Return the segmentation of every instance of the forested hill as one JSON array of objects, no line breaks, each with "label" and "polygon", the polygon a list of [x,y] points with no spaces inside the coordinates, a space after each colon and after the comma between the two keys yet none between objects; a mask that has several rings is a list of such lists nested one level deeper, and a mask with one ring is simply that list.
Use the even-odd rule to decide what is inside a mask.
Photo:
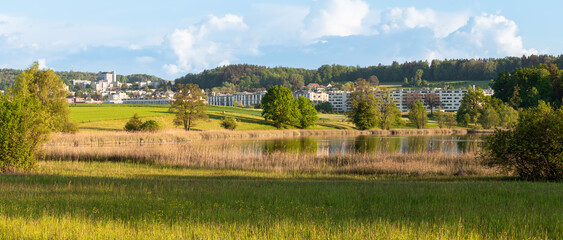
[{"label": "forested hill", "polygon": [[464,80],[492,80],[501,72],[511,72],[518,68],[533,67],[543,64],[554,64],[559,68],[563,68],[563,54],[557,57],[549,55],[530,55],[532,56],[498,58],[476,59],[434,60],[430,63],[426,61],[416,61],[401,63],[394,62],[390,65],[382,65],[365,67],[334,65],[324,65],[314,71],[300,68],[274,67],[268,67],[244,64],[224,66],[202,72],[198,74],[188,74],[183,77],[176,79],[176,83],[194,83],[205,89],[217,88],[223,91],[250,91],[267,88],[276,85],[283,85],[293,89],[297,89],[309,83],[327,84],[332,82],[339,83],[354,81],[358,78],[367,79],[371,76],[377,76],[380,82],[403,82],[405,78],[412,78],[418,69],[423,69],[423,79],[430,82]]},{"label": "forested hill", "polygon": [[[97,73],[86,72],[64,71],[57,71],[55,72],[65,84],[70,85],[70,80],[82,80],[97,81],[98,77]],[[14,83],[17,77],[23,70],[9,69],[0,69],[0,90],[5,90]],[[116,78],[117,81],[125,83],[127,82],[129,83],[147,81],[162,81],[163,79],[151,75],[143,74],[120,75],[118,74]]]}]

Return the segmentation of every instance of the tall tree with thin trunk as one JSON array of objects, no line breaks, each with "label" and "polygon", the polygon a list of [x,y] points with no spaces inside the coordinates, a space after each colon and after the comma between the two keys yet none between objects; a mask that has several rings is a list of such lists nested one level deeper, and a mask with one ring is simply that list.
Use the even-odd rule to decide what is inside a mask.
[{"label": "tall tree with thin trunk", "polygon": [[414,103],[415,103],[418,101],[422,101],[422,94],[412,91],[414,92],[407,92],[404,96],[404,100],[403,98],[404,104],[406,104],[409,109]]},{"label": "tall tree with thin trunk", "polygon": [[440,97],[437,93],[426,93],[424,97],[424,103],[429,106],[431,111],[431,115],[433,115],[433,108],[436,107],[440,107],[442,104]]},{"label": "tall tree with thin trunk", "polygon": [[202,119],[208,119],[206,112],[206,105],[203,99],[203,93],[199,86],[194,84],[188,84],[184,85],[180,84],[177,86],[178,90],[175,96],[175,100],[169,110],[169,112],[176,112],[176,117],[174,120],[174,124],[177,126],[183,126],[186,131],[188,131],[195,125],[195,121]]},{"label": "tall tree with thin trunk", "polygon": [[410,121],[415,124],[416,127],[420,129],[424,128],[424,127],[428,120],[425,107],[423,105],[420,101],[418,101],[410,107],[410,110],[408,116]]}]

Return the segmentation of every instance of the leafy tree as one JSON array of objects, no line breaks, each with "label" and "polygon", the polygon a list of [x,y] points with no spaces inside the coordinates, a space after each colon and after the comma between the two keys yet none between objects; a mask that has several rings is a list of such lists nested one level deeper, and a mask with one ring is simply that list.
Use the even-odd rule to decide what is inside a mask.
[{"label": "leafy tree", "polygon": [[548,179],[552,180],[563,179],[563,133],[563,107],[556,110],[552,109],[549,105],[541,100],[537,107],[533,107],[525,110],[521,113],[518,123],[514,129],[510,130],[496,130],[495,133],[486,138],[482,149],[481,158],[484,164],[500,167],[525,179]]},{"label": "leafy tree", "polygon": [[[466,126],[470,121],[476,124],[480,114],[486,103],[486,99],[483,91],[479,88],[475,89],[469,88],[469,90],[465,95],[461,101],[460,107],[457,113],[457,120],[460,125]],[[469,117],[469,120],[467,120],[466,113]]]},{"label": "leafy tree", "polygon": [[18,76],[14,85],[8,90],[6,94],[0,94],[0,172],[10,171],[20,168],[27,169],[31,167],[35,164],[35,159],[39,146],[44,142],[51,131],[59,131],[68,126],[68,108],[64,98],[66,94],[62,86],[62,81],[56,76],[52,70],[39,70],[37,61],[30,68],[24,71]]},{"label": "leafy tree", "polygon": [[51,130],[60,132],[67,131],[66,126],[73,126],[69,119],[69,113],[70,111],[65,99],[67,94],[63,83],[53,70],[40,70],[37,61],[31,67],[23,72],[18,76],[15,84],[11,90],[13,95],[21,94],[23,98],[33,97],[38,98],[41,104],[41,111],[50,114],[49,120],[47,125]]},{"label": "leafy tree", "polygon": [[197,85],[191,84],[181,85],[181,84],[177,86],[178,90],[175,95],[175,99],[172,105],[169,109],[169,112],[175,112],[176,116],[173,123],[177,126],[183,126],[186,131],[190,131],[191,127],[195,125],[195,121],[202,119],[208,119],[206,112],[206,105],[203,100],[203,92]]},{"label": "leafy tree", "polygon": [[368,80],[369,83],[374,86],[378,86],[379,84],[379,80],[377,76],[373,75],[369,77]]},{"label": "leafy tree", "polygon": [[500,122],[501,122],[503,127],[509,128],[513,128],[517,124],[519,115],[518,111],[511,107],[509,104],[505,103],[506,104],[503,104],[499,112]]},{"label": "leafy tree", "polygon": [[317,112],[326,113],[332,113],[334,111],[331,103],[329,102],[322,102],[315,105],[315,110],[316,108]]},{"label": "leafy tree", "polygon": [[480,115],[478,120],[480,125],[485,129],[490,129],[490,128],[498,126],[500,123],[500,119],[499,115],[492,106],[491,107],[490,105],[485,108],[484,112]]},{"label": "leafy tree", "polygon": [[445,123],[448,128],[452,128],[457,125],[456,119],[453,113],[445,113],[445,115],[446,123]]},{"label": "leafy tree", "polygon": [[439,111],[437,113],[433,115],[435,120],[437,121],[439,128],[443,128],[446,124],[447,119],[446,118],[446,113]]},{"label": "leafy tree", "polygon": [[428,93],[424,95],[424,103],[429,106],[431,111],[431,115],[433,115],[433,109],[442,105],[442,103],[440,100],[440,96],[436,93]]},{"label": "leafy tree", "polygon": [[263,110],[261,115],[267,120],[272,120],[274,124],[278,129],[287,125],[298,125],[299,119],[297,105],[293,98],[291,90],[282,86],[274,86],[270,88],[262,99],[261,104]]},{"label": "leafy tree", "polygon": [[141,130],[141,126],[143,123],[137,113],[135,113],[125,125],[124,128],[125,131],[132,132],[139,131]]},{"label": "leafy tree", "polygon": [[390,96],[390,92],[385,89],[379,91],[380,101],[379,110],[380,114],[379,125],[382,129],[389,129],[393,124],[397,125],[401,125],[403,124],[400,111]]},{"label": "leafy tree", "polygon": [[298,127],[304,129],[315,124],[315,123],[318,119],[317,112],[314,103],[302,96],[300,96],[297,100],[297,107],[300,114],[299,123]]},{"label": "leafy tree", "polygon": [[223,119],[220,124],[221,126],[222,127],[226,129],[233,130],[238,126],[236,119],[232,117],[228,117]]},{"label": "leafy tree", "polygon": [[380,103],[379,99],[375,97],[375,93],[368,84],[360,84],[356,90],[350,95],[351,101],[351,109],[348,114],[348,118],[353,122],[358,129],[363,130],[372,128],[376,126],[379,121],[380,117],[380,113],[377,108]]},{"label": "leafy tree", "polygon": [[425,107],[424,106],[420,101],[418,101],[410,107],[408,116],[410,121],[418,128],[421,129],[425,126],[428,120]]},{"label": "leafy tree", "polygon": [[409,109],[412,105],[418,101],[422,101],[422,94],[412,91],[414,92],[408,92],[404,94],[404,102]]}]

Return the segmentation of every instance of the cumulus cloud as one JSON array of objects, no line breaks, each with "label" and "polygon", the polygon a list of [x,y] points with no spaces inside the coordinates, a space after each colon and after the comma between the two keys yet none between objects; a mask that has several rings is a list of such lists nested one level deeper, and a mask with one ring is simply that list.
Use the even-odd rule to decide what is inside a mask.
[{"label": "cumulus cloud", "polygon": [[173,75],[178,73],[200,71],[211,66],[229,65],[232,60],[236,59],[235,54],[249,51],[252,46],[248,46],[248,42],[243,40],[242,34],[237,34],[247,30],[248,26],[244,23],[243,18],[235,15],[228,14],[223,17],[218,17],[211,15],[202,23],[198,25],[193,25],[185,29],[177,29],[167,37],[167,43],[169,47],[173,52],[177,60],[175,64],[166,64],[162,67],[170,74]]},{"label": "cumulus cloud", "polygon": [[538,54],[537,49],[524,49],[522,38],[518,34],[518,27],[515,22],[504,17],[492,14],[483,13],[482,15],[472,17],[468,24],[458,30],[450,37],[446,39],[452,51],[461,51],[474,56],[516,56]]},{"label": "cumulus cloud", "polygon": [[303,32],[303,37],[307,40],[315,40],[321,37],[328,36],[336,36],[343,37],[355,35],[369,35],[377,33],[370,25],[371,22],[369,5],[365,2],[360,0],[330,0],[328,1],[319,1],[313,6],[305,20],[306,27]]},{"label": "cumulus cloud", "polygon": [[424,9],[419,9],[412,7],[407,8],[393,8],[385,12],[384,23],[381,27],[384,32],[389,33],[394,30],[399,31],[407,30],[417,28],[427,28],[433,31],[435,38],[442,38],[447,36],[466,24],[470,16],[467,12],[458,12],[454,13],[438,12],[428,8]]}]

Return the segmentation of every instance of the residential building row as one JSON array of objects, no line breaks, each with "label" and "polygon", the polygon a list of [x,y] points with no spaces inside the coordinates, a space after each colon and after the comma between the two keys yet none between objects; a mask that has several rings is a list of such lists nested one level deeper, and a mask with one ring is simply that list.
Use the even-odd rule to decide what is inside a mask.
[{"label": "residential building row", "polygon": [[[459,108],[463,98],[468,91],[467,89],[443,89],[438,88],[434,89],[404,89],[394,90],[390,92],[390,96],[401,112],[408,112],[407,97],[410,94],[416,93],[420,94],[420,100],[429,111],[430,107],[424,103],[425,95],[430,93],[434,93],[438,95],[442,104],[440,107],[443,111],[450,112],[456,112]],[[317,104],[324,102],[329,102],[335,111],[340,112],[349,112],[351,108],[351,96],[352,92],[347,91],[333,90],[321,91],[301,90],[293,93],[294,99],[302,96]],[[230,94],[224,94],[212,93],[208,98],[209,105],[228,106],[236,106],[234,105],[251,106],[259,104],[266,93],[267,92],[255,92],[254,93],[246,92]],[[484,89],[485,96],[492,96],[495,92],[491,89]]]}]

